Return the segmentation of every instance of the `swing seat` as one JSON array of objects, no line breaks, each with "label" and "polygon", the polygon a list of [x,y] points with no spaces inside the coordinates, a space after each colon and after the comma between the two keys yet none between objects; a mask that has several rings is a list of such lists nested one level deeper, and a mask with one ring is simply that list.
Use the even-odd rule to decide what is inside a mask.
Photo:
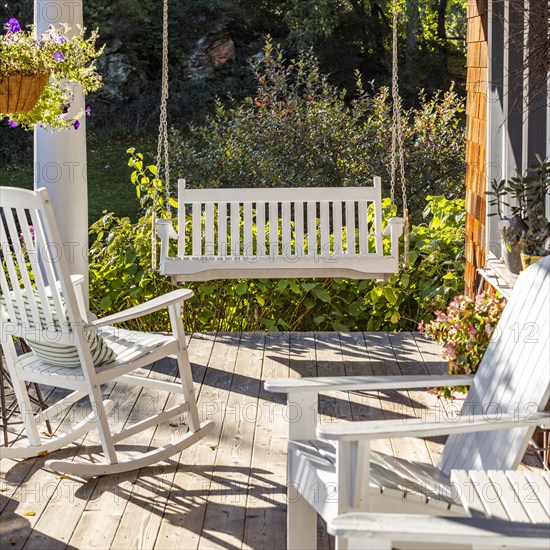
[{"label": "swing seat", "polygon": [[[186,189],[184,180],[178,181],[178,233],[174,229],[170,219],[157,220],[157,233],[161,242],[160,273],[171,277],[173,283],[219,279],[252,278],[287,278],[338,277],[354,279],[376,279],[384,281],[399,270],[399,238],[403,231],[404,219],[396,217],[389,218],[385,231],[382,226],[381,178],[374,176],[374,185],[370,187],[324,188],[230,189]],[[170,239],[177,239],[177,256],[170,256]],[[389,242],[384,253],[384,237],[389,237]]]}]

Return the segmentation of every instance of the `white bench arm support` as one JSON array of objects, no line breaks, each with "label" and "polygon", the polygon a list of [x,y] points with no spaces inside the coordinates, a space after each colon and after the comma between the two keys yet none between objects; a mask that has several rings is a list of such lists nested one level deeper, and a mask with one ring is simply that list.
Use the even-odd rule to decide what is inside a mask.
[{"label": "white bench arm support", "polygon": [[447,375],[435,376],[413,375],[398,375],[394,376],[363,376],[319,377],[290,379],[286,378],[266,380],[264,386],[267,391],[278,393],[286,393],[290,395],[294,393],[318,393],[322,391],[351,391],[400,390],[423,388],[458,386],[469,386],[473,379],[473,375]]},{"label": "white bench arm support", "polygon": [[384,231],[383,236],[391,236],[391,255],[394,259],[395,263],[395,272],[399,272],[399,239],[403,233],[405,221],[404,218],[398,217],[391,217],[388,221],[386,228]]},{"label": "white bench arm support", "polygon": [[403,233],[405,220],[400,217],[392,217],[388,219],[387,225],[384,231],[383,236],[392,236],[392,252],[393,250],[394,237],[396,242]]},{"label": "white bench arm support", "polygon": [[156,230],[161,242],[160,258],[161,262],[169,257],[169,245],[170,239],[176,239],[179,237],[173,227],[172,221],[168,219],[158,219],[156,222]]},{"label": "white bench arm support", "polygon": [[179,289],[168,293],[162,296],[155,298],[137,306],[129,308],[121,312],[93,321],[90,325],[97,327],[114,324],[141,317],[167,307],[174,304],[181,303],[194,295],[193,291],[186,289]]},{"label": "white bench arm support", "polygon": [[428,437],[471,432],[510,429],[534,425],[545,427],[550,426],[550,412],[539,412],[520,419],[515,414],[477,415],[466,415],[427,422],[420,418],[411,419],[407,418],[392,420],[333,423],[320,424],[317,428],[317,436],[322,439],[340,441],[355,441],[405,437]]}]

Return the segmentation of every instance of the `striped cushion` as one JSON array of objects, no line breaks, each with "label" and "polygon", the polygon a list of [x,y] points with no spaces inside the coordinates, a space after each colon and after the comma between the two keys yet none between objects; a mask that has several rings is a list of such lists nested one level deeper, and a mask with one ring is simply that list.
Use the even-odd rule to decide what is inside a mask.
[{"label": "striped cushion", "polygon": [[[49,295],[48,300],[53,320],[53,327],[47,321],[43,306],[38,293],[34,290],[34,296],[40,320],[42,330],[47,330],[51,337],[46,341],[36,341],[28,338],[24,338],[36,356],[45,362],[53,365],[67,367],[80,367],[81,365],[77,347],[72,345],[55,343],[56,337],[56,330],[60,330],[62,322],[65,325],[69,323],[67,311],[64,306],[61,315],[57,314],[53,298]],[[84,334],[88,343],[94,366],[98,367],[112,362],[116,359],[116,355],[99,334],[95,328],[90,326],[84,326]],[[19,310],[19,306],[13,293],[10,293],[17,324],[23,324]],[[28,319],[32,319],[32,311],[28,297],[23,291],[21,295]],[[0,303],[2,307],[6,305],[4,297],[0,297]]]}]

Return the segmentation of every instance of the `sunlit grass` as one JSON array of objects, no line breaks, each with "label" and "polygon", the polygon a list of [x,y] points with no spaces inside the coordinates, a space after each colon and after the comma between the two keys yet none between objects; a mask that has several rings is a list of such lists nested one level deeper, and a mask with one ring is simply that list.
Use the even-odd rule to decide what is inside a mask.
[{"label": "sunlit grass", "polygon": [[[128,157],[126,150],[130,147],[135,147],[141,151],[151,151],[155,148],[152,140],[139,140],[112,138],[105,139],[100,136],[88,140],[87,156],[88,196],[89,223],[91,224],[99,218],[104,210],[115,212],[119,216],[127,216],[136,221],[139,215],[140,209],[134,187],[130,182],[131,168],[127,167]],[[6,169],[0,166],[0,182],[2,186],[10,186],[33,189],[33,170],[32,161],[28,160],[19,164],[16,168]]]}]

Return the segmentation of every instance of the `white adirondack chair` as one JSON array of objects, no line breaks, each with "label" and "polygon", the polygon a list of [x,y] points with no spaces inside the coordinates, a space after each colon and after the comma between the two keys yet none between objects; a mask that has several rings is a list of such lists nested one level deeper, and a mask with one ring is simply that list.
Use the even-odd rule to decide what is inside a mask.
[{"label": "white adirondack chair", "polygon": [[[117,314],[89,322],[78,282],[82,277],[70,277],[65,256],[67,251],[52,243],[61,243],[47,191],[43,188],[35,192],[11,188],[2,188],[0,210],[1,269],[0,274],[0,316],[1,342],[23,419],[28,446],[1,448],[1,457],[26,458],[58,449],[97,428],[103,453],[103,460],[92,463],[50,460],[45,464],[54,470],[71,474],[104,475],[136,469],[165,459],[195,443],[214,427],[210,421],[200,422],[194,392],[185,334],[180,314],[183,301],[192,296],[192,292],[185,289],[177,290]],[[114,381],[179,394],[182,402],[116,433],[111,431],[107,414],[113,403],[102,399],[100,385]],[[166,422],[187,412],[188,432],[173,439],[165,445],[129,458],[119,459],[114,444],[162,422]],[[89,416],[59,436],[43,440],[38,429],[39,422],[51,417],[85,397],[89,398],[92,410]],[[156,334],[116,329],[110,325],[149,314],[168,307],[172,334]],[[25,385],[28,381],[71,390],[70,394],[39,413],[33,414]],[[181,383],[171,383],[141,376],[132,372],[168,356],[177,357]],[[14,342],[15,337],[24,337],[35,351],[18,356]],[[44,360],[49,353],[54,361],[76,359],[76,366],[55,365]],[[106,365],[93,367],[102,354],[110,360]],[[95,349],[99,335],[103,340],[103,345]]]},{"label": "white adirondack chair", "polygon": [[[460,514],[464,511],[456,502],[450,490],[449,474],[452,469],[477,470],[516,469],[536,426],[550,423],[550,414],[541,412],[549,399],[550,366],[549,327],[550,303],[550,255],[520,274],[488,349],[475,376],[328,377],[267,380],[264,387],[269,391],[288,393],[288,403],[300,410],[299,421],[289,422],[288,473],[288,548],[316,548],[316,511],[328,521],[341,514],[355,511],[421,513],[439,515]],[[401,390],[442,386],[470,385],[459,419],[428,421],[417,419],[317,424],[318,393],[322,391],[344,391]],[[439,436],[450,434],[437,468],[416,464],[371,451],[369,440],[386,438]]]},{"label": "white adirondack chair", "polygon": [[437,517],[420,514],[394,514],[350,513],[338,517],[331,522],[328,527],[329,532],[337,537],[349,539],[348,550],[364,550],[368,548],[379,550],[390,550],[395,543],[400,544],[415,543],[425,548],[445,548],[451,545],[456,548],[494,549],[499,548],[528,550],[529,549],[548,549],[550,545],[550,524],[533,524],[499,519],[444,517]]}]

